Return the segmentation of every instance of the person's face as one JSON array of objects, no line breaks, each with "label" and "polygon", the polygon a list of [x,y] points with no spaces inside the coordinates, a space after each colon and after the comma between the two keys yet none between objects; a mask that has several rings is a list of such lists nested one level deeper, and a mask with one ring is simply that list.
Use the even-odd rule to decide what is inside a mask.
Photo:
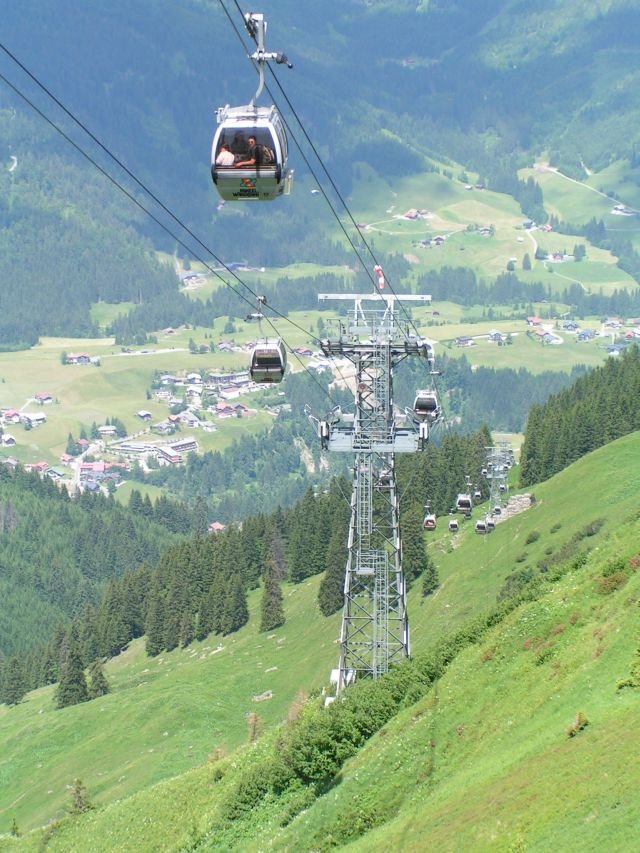
[{"label": "person's face", "polygon": [[256,144],[256,140],[255,137],[250,136],[248,141],[249,143],[249,145],[254,145]]}]

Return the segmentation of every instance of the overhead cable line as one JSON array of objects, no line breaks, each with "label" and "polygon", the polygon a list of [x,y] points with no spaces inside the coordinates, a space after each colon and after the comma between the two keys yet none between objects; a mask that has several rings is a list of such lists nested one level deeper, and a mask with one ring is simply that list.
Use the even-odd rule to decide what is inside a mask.
[{"label": "overhead cable line", "polygon": [[[340,192],[323,161],[316,147],[307,132],[303,123],[273,69],[269,67],[270,72],[280,92],[287,104],[323,171],[345,210],[347,215],[374,262],[374,268],[380,266],[373,250],[361,233],[345,199]],[[304,152],[295,134],[291,129],[281,112],[281,117],[286,129],[294,141],[304,161],[322,193],[331,211],[374,287],[375,289],[375,280],[370,270],[348,232]],[[224,0],[219,0],[220,4],[236,35],[246,52],[244,40],[225,4]],[[412,317],[399,298],[398,304],[407,321],[408,326],[412,328],[418,337],[422,337]],[[237,0],[232,0],[241,18],[245,22],[245,16]],[[394,297],[399,296],[385,277],[386,284]],[[273,103],[277,102],[269,87],[265,85]],[[438,390],[433,375],[431,380],[434,390]],[[251,56],[247,54],[250,61]]]},{"label": "overhead cable line", "polygon": [[[77,125],[151,198],[188,234],[255,298],[251,301],[229,282],[207,261],[202,258],[163,222],[137,199],[133,194],[122,185],[22,92],[0,72],[0,79],[23,100],[76,150],[132,202],[147,215],[162,229],[241,299],[254,308],[260,297],[206,245],[141,181],[69,110],[0,42],[0,47],[63,111]],[[319,383],[316,377],[287,343],[269,317],[264,317],[277,336],[281,338],[295,358],[333,404],[335,403],[328,390]],[[269,305],[269,309],[276,315],[311,337],[316,342],[320,341],[314,333],[298,324],[286,315]]]}]

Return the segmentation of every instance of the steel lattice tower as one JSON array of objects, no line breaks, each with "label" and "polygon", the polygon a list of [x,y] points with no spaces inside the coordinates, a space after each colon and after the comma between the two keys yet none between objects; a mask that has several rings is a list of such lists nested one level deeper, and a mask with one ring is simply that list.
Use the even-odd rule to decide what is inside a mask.
[{"label": "steel lattice tower", "polygon": [[[334,677],[338,692],[359,675],[377,676],[388,671],[390,665],[409,655],[409,634],[399,521],[399,501],[396,484],[395,452],[415,452],[423,447],[428,437],[428,427],[409,416],[396,413],[393,401],[393,372],[396,365],[409,356],[423,356],[433,365],[432,346],[426,341],[408,333],[407,326],[400,323],[397,316],[397,301],[430,302],[431,296],[389,296],[378,292],[369,295],[319,294],[319,300],[350,300],[355,303],[350,321],[340,323],[338,336],[321,342],[325,356],[346,358],[353,366],[355,389],[355,414],[338,416],[335,411],[324,421],[316,420],[323,445],[327,450],[354,453],[353,477],[339,665]],[[376,304],[365,310],[363,302]]]}]

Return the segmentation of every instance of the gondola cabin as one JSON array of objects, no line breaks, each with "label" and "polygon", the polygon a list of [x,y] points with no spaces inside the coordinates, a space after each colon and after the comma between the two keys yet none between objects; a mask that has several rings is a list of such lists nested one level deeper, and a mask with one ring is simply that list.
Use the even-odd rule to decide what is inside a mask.
[{"label": "gondola cabin", "polygon": [[457,532],[459,528],[459,524],[457,520],[458,519],[450,519],[448,523],[448,528],[449,532]]},{"label": "gondola cabin", "polygon": [[219,194],[226,201],[268,201],[290,192],[293,174],[287,167],[288,148],[286,135],[280,115],[275,107],[248,106],[232,107],[228,105],[217,110],[218,126],[212,142],[211,161],[212,178]]},{"label": "gondola cabin", "polygon": [[281,339],[267,340],[255,344],[252,350],[249,371],[252,380],[257,383],[280,383],[285,373],[287,360],[284,344]]},{"label": "gondola cabin", "polygon": [[487,517],[486,520],[487,531],[490,532],[494,530],[495,530],[495,522],[491,517]]},{"label": "gondola cabin", "polygon": [[472,510],[473,506],[471,495],[462,493],[458,495],[456,502],[456,511],[466,514],[470,514]]},{"label": "gondola cabin", "polygon": [[436,518],[435,514],[431,513],[427,513],[424,517],[423,524],[423,528],[426,530],[436,530]]},{"label": "gondola cabin", "polygon": [[480,519],[475,522],[475,531],[479,534],[483,534],[487,533],[487,525],[485,520]]},{"label": "gondola cabin", "polygon": [[436,392],[424,390],[418,390],[416,394],[413,407],[413,411],[415,416],[418,421],[428,421],[432,422],[436,420],[440,417],[440,409]]},{"label": "gondola cabin", "polygon": [[500,505],[495,505],[493,509],[493,514],[497,516],[502,514],[502,510]]}]

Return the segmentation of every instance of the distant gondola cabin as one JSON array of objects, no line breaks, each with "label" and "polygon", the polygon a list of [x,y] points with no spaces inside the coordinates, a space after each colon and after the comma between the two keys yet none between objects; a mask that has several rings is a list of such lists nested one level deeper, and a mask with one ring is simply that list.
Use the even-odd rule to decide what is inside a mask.
[{"label": "distant gondola cabin", "polygon": [[458,495],[456,502],[456,510],[465,514],[470,513],[473,507],[472,499],[470,494],[464,494],[462,493]]},{"label": "distant gondola cabin", "polygon": [[440,409],[436,392],[424,390],[418,390],[414,400],[413,411],[416,419],[420,421],[428,421],[432,422],[436,420],[440,417]]},{"label": "distant gondola cabin", "polygon": [[423,528],[426,530],[435,530],[437,522],[435,514],[431,513],[427,513],[424,517],[423,524]]},{"label": "distant gondola cabin", "polygon": [[285,348],[282,340],[266,340],[258,343],[252,348],[249,370],[251,378],[255,383],[277,383],[281,381],[285,373],[287,361]]}]

